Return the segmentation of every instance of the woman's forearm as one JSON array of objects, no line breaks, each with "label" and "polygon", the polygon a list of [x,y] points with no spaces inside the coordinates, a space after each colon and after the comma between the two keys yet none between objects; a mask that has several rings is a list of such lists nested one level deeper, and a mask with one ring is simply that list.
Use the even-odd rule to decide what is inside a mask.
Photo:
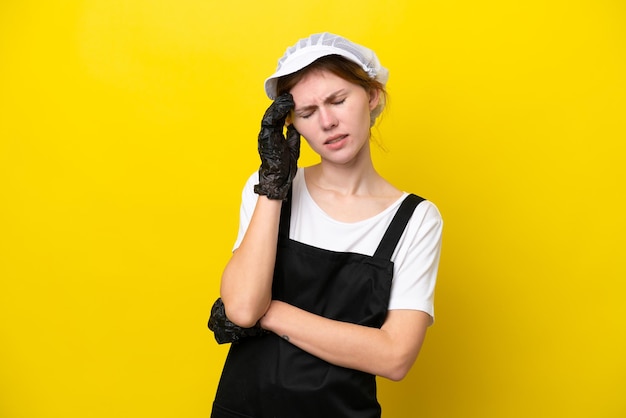
[{"label": "woman's forearm", "polygon": [[261,322],[262,327],[273,332],[307,352],[332,364],[362,371],[395,380],[400,380],[408,373],[416,358],[423,342],[430,318],[425,312],[407,310],[389,311],[388,318],[380,329],[332,320],[305,311],[283,302],[273,301]]},{"label": "woman's forearm", "polygon": [[282,201],[269,199],[264,196],[259,196],[256,206],[246,233],[239,247],[233,254],[223,272],[220,293],[225,306],[227,316],[233,322],[243,327],[250,327],[255,325],[259,319],[266,311],[271,301],[271,292],[277,244],[280,215]]}]

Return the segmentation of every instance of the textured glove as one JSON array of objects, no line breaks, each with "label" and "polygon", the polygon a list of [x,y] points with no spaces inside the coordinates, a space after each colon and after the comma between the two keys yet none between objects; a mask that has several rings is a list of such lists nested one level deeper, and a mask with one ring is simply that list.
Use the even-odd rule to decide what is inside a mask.
[{"label": "textured glove", "polygon": [[264,330],[258,325],[251,328],[243,328],[231,322],[227,317],[225,313],[225,308],[221,298],[218,298],[213,305],[208,323],[208,328],[214,332],[215,339],[219,344],[228,343],[237,343],[246,338],[251,337],[255,337],[263,335],[269,332]]},{"label": "textured glove", "polygon": [[297,162],[300,152],[300,135],[292,124],[287,127],[287,138],[282,134],[286,118],[289,113],[294,107],[293,97],[288,93],[284,93],[275,100],[266,111],[262,120],[260,132],[258,138],[258,149],[261,160],[261,165],[259,169],[259,183],[254,188],[255,193],[266,196],[270,199],[285,200],[292,182],[297,170]]}]

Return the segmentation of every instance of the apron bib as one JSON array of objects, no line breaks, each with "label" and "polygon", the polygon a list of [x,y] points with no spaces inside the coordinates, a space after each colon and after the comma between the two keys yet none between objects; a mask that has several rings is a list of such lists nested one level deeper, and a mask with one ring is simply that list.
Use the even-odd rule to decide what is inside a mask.
[{"label": "apron bib", "polygon": [[[374,375],[333,365],[309,354],[274,334],[268,334],[232,344],[221,377],[213,407],[212,418],[317,418],[325,417],[340,418],[379,418],[382,412],[376,396],[376,379]],[[282,206],[277,255],[273,280],[272,297],[313,313],[332,319],[372,327],[380,328],[386,317],[393,275],[393,263],[390,258],[415,208],[423,199],[415,195],[408,195],[402,203],[373,256],[331,251],[307,245],[288,238],[291,207],[289,198]]]}]

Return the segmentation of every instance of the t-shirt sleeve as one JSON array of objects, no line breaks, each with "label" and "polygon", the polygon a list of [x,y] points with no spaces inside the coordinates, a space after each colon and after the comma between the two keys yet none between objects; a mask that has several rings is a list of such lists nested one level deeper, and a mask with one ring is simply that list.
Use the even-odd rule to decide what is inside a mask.
[{"label": "t-shirt sleeve", "polygon": [[258,171],[255,171],[248,179],[243,189],[242,194],[240,210],[238,235],[233,247],[233,251],[237,249],[241,243],[249,225],[257,202],[258,196],[254,191],[254,185],[258,183],[259,179],[258,175]]},{"label": "t-shirt sleeve", "polygon": [[416,209],[398,245],[394,259],[394,276],[392,286],[389,309],[403,309],[420,310],[428,313],[434,320],[434,294],[440,256],[443,224],[443,220],[436,206],[431,201],[423,201]]}]

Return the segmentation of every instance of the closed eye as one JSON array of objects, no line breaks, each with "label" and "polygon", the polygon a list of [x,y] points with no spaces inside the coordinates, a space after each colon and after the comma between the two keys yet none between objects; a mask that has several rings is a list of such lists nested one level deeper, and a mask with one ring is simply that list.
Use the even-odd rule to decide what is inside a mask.
[{"label": "closed eye", "polygon": [[304,119],[308,118],[314,114],[316,110],[316,106],[312,105],[313,106],[306,106],[299,109],[296,109],[294,113],[296,117]]},{"label": "closed eye", "polygon": [[[337,106],[343,104],[346,100],[347,96],[347,92],[343,89],[332,94],[325,99],[325,103]],[[310,106],[306,106],[296,110],[295,113],[296,117],[303,119],[307,119],[315,113],[316,108],[315,104]]]}]

